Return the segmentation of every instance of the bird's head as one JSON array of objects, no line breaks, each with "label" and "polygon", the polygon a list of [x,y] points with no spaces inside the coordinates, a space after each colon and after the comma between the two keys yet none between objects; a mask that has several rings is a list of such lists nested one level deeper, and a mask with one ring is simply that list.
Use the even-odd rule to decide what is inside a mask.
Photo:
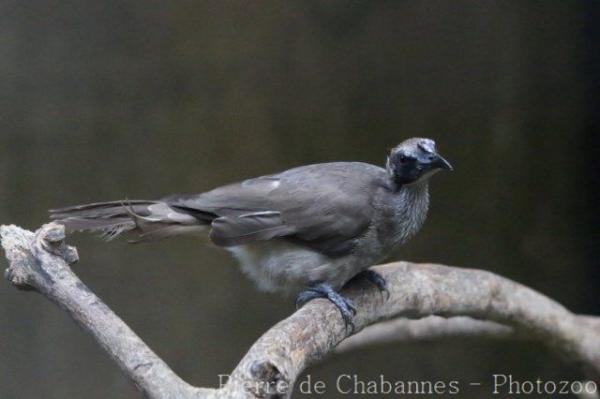
[{"label": "bird's head", "polygon": [[437,153],[434,140],[425,138],[411,138],[404,141],[394,148],[392,150],[388,158],[386,167],[389,175],[397,184],[404,185],[416,182],[424,181],[441,169],[452,170],[450,163]]}]

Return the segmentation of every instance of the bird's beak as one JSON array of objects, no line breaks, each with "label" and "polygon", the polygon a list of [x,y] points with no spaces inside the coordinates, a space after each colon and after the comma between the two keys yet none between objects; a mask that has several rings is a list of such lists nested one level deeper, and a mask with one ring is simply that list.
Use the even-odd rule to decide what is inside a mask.
[{"label": "bird's beak", "polygon": [[453,168],[451,164],[439,154],[434,154],[430,164],[432,168],[437,169],[443,169],[451,171],[453,170]]}]

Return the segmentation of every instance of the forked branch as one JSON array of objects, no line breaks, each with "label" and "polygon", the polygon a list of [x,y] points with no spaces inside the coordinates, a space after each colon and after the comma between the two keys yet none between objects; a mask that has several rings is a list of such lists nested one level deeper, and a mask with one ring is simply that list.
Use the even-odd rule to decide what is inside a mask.
[{"label": "forked branch", "polygon": [[[52,223],[43,226],[35,233],[13,226],[1,226],[0,231],[2,242],[9,264],[5,276],[15,287],[37,291],[66,311],[84,330],[90,333],[144,395],[150,398],[261,398],[290,397],[295,380],[304,369],[333,352],[336,346],[352,334],[345,326],[336,308],[325,300],[314,300],[266,332],[250,349],[232,373],[226,385],[218,389],[193,387],[178,377],[129,327],[80,281],[69,266],[78,260],[76,249],[64,243],[64,228],[60,225]],[[503,338],[515,337],[539,340],[575,366],[582,367],[594,381],[600,381],[600,320],[596,317],[575,315],[559,304],[529,288],[489,272],[438,265],[398,262],[374,267],[388,280],[390,295],[389,300],[369,284],[358,281],[351,282],[343,293],[354,301],[358,311],[354,321],[357,332],[374,323],[389,319],[395,319],[366,329],[339,347],[339,352],[370,344],[399,340],[434,339],[443,336],[467,335]]]}]

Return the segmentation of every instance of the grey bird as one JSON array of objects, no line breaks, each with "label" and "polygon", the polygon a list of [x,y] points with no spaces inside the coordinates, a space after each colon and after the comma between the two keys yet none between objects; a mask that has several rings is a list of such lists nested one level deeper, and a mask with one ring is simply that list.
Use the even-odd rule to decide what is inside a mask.
[{"label": "grey bird", "polygon": [[425,221],[429,204],[428,179],[439,170],[452,170],[451,165],[437,153],[433,139],[411,138],[392,149],[384,168],[362,162],[335,162],[301,166],[276,174],[263,176],[224,186],[201,194],[169,196],[158,200],[128,200],[94,203],[51,210],[51,218],[65,225],[67,232],[83,230],[99,231],[108,240],[122,233],[133,233],[136,241],[149,241],[179,235],[208,235],[213,243],[230,251],[239,261],[243,270],[262,290],[296,295],[296,305],[301,306],[314,298],[327,298],[337,306],[346,324],[351,326],[355,310],[350,300],[338,292],[348,281],[358,275],[365,277],[383,291],[387,291],[385,279],[368,267],[382,260],[397,246],[405,242],[419,230]]}]

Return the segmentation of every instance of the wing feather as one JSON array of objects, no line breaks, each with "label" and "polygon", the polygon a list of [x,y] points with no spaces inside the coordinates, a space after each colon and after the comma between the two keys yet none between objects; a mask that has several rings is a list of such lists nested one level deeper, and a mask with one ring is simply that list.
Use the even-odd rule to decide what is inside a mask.
[{"label": "wing feather", "polygon": [[336,256],[352,250],[355,240],[367,230],[373,218],[374,207],[372,203],[374,192],[385,185],[385,170],[365,163],[340,162],[336,163],[310,165],[289,170],[276,175],[264,176],[225,186],[199,195],[175,196],[164,199],[171,206],[204,215],[214,215],[210,237],[215,244],[222,246],[232,246],[284,237],[316,249],[324,253]]}]

